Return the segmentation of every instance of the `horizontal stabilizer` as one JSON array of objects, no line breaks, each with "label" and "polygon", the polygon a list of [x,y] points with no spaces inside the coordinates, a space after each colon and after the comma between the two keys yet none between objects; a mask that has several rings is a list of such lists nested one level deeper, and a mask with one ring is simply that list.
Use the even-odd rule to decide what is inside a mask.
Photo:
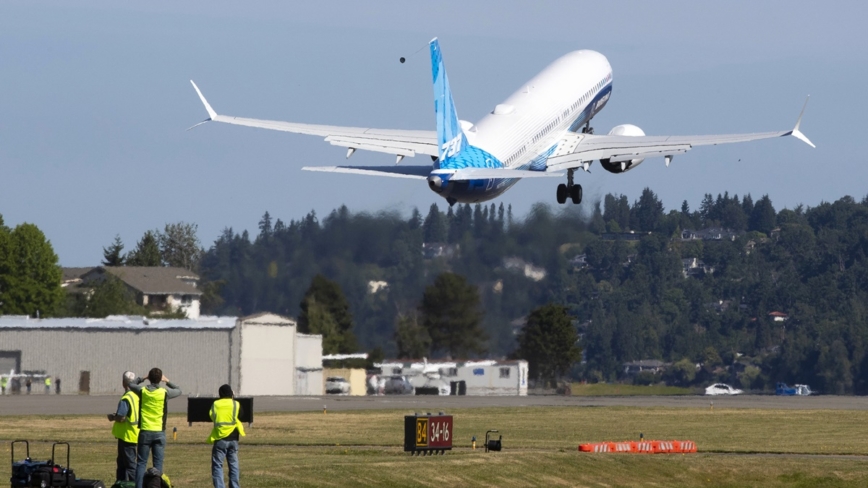
[{"label": "horizontal stabilizer", "polygon": [[563,173],[522,170],[499,168],[464,168],[451,173],[447,173],[450,181],[460,181],[482,179],[496,179],[500,178],[507,179],[530,178],[549,177],[564,177]]},{"label": "horizontal stabilizer", "polygon": [[329,166],[303,167],[302,170],[311,171],[340,173],[359,174],[373,176],[395,177],[400,178],[423,179],[427,178],[431,171],[431,165],[427,166]]}]

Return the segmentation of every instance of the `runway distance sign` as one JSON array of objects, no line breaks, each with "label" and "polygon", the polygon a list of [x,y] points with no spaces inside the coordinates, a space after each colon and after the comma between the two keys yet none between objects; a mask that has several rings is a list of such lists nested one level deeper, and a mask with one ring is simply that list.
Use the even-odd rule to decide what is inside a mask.
[{"label": "runway distance sign", "polygon": [[414,415],[405,417],[405,430],[404,451],[413,453],[424,454],[442,453],[446,450],[452,450],[453,428],[453,417],[449,415]]}]

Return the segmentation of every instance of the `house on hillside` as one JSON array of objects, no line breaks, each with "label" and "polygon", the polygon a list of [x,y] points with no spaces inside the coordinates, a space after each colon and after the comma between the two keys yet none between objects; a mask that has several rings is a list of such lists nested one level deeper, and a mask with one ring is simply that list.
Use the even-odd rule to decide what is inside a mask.
[{"label": "house on hillside", "polygon": [[146,307],[153,312],[173,312],[183,310],[188,318],[195,319],[200,316],[200,300],[203,293],[198,289],[199,275],[183,268],[173,267],[148,267],[122,266],[116,267],[100,266],[92,269],[81,277],[82,281],[86,284],[103,280],[108,276],[113,276],[121,280],[129,289],[135,293],[137,303]]},{"label": "house on hillside", "polygon": [[422,243],[422,249],[423,257],[426,259],[431,259],[443,257],[443,258],[450,259],[460,254],[460,244],[451,244],[435,242],[433,243]]},{"label": "house on hillside", "polygon": [[527,262],[520,258],[514,256],[504,258],[503,261],[504,268],[511,270],[523,272],[524,276],[536,282],[540,281],[546,277],[547,273],[545,269]]},{"label": "house on hillside", "polygon": [[623,373],[627,376],[634,376],[642,372],[659,373],[663,371],[667,365],[665,362],[653,359],[645,359],[647,360],[632,361],[623,364]]},{"label": "house on hillside", "polygon": [[706,241],[719,241],[726,240],[733,241],[739,237],[740,233],[729,229],[716,227],[712,227],[700,230],[692,230],[686,229],[681,232],[681,241],[701,240]]},{"label": "house on hillside", "polygon": [[714,272],[714,267],[707,265],[701,260],[697,258],[689,258],[685,259],[682,259],[683,271],[683,275],[685,278],[690,277],[701,277]]},{"label": "house on hillside", "polygon": [[773,311],[768,314],[768,316],[772,318],[774,322],[784,322],[788,320],[789,318],[788,314],[781,312],[777,311]]}]

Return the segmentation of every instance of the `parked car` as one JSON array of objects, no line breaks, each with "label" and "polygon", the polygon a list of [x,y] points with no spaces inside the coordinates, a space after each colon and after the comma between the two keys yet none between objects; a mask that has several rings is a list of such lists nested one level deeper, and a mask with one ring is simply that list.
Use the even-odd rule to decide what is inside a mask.
[{"label": "parked car", "polygon": [[410,383],[405,376],[392,376],[385,381],[384,390],[384,394],[414,394],[414,388]]},{"label": "parked car", "polygon": [[721,383],[717,383],[711,385],[705,389],[705,395],[735,395],[742,394],[744,390],[737,389],[726,384]]},{"label": "parked car", "polygon": [[801,384],[797,384],[792,387],[790,387],[785,383],[779,381],[776,385],[776,395],[787,396],[807,396],[812,394],[813,392],[808,385]]},{"label": "parked car", "polygon": [[345,395],[349,394],[350,390],[350,384],[345,378],[337,376],[332,377],[327,377],[325,384],[325,392],[328,394],[340,394]]}]

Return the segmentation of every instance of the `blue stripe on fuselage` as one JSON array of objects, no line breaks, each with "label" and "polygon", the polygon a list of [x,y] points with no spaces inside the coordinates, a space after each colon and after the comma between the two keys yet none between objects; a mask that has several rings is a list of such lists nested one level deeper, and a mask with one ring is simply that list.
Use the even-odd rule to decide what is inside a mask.
[{"label": "blue stripe on fuselage", "polygon": [[[520,180],[513,178],[500,178],[498,179],[483,179],[455,182],[450,182],[447,190],[440,194],[450,202],[467,203],[474,203],[483,202],[498,197]],[[499,168],[505,166],[498,159],[489,153],[477,147],[468,145],[459,153],[435,165],[435,169],[488,168]],[[611,82],[600,90],[568,128],[571,132],[576,132],[601,110],[606,103],[597,108],[597,102],[611,94],[612,86]],[[522,170],[541,171],[546,170],[546,161],[557,148],[555,144],[523,165],[513,168]]]},{"label": "blue stripe on fuselage", "polygon": [[576,119],[570,126],[568,130],[572,132],[576,132],[580,130],[582,126],[586,124],[591,118],[603,108],[604,104],[598,108],[596,106],[598,101],[605,97],[611,96],[612,88],[612,84],[611,81],[608,85],[604,86],[590,102],[586,106],[584,110],[580,113]]}]

